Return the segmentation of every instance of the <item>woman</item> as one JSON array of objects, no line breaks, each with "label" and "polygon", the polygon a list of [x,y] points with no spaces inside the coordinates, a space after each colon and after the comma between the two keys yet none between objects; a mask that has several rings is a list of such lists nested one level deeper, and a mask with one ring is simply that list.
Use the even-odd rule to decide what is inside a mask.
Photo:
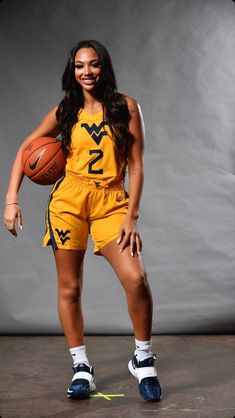
[{"label": "woman", "polygon": [[[135,349],[132,360],[128,364],[130,372],[138,379],[140,392],[145,400],[156,401],[161,400],[162,392],[154,364],[156,357],[151,350],[152,302],[151,294],[141,257],[141,241],[137,227],[138,212],[143,181],[143,155],[144,127],[140,109],[135,99],[117,92],[116,81],[109,53],[103,45],[95,40],[79,42],[72,50],[62,80],[62,84],[65,96],[59,105],[54,107],[45,117],[37,128],[24,141],[18,151],[11,173],[4,215],[4,223],[9,231],[16,237],[15,220],[22,230],[22,217],[18,197],[19,188],[24,176],[21,165],[22,151],[32,139],[43,136],[62,136],[64,151],[67,157],[65,175],[54,184],[50,195],[46,218],[47,229],[43,241],[43,246],[52,245],[58,276],[58,306],[59,316],[73,361],[74,376],[67,392],[67,397],[81,399],[89,397],[90,393],[95,390],[94,371],[86,355],[81,297],[83,274],[83,261],[87,245],[88,234],[90,233],[95,244],[94,252],[104,256],[114,269],[126,293],[128,308],[135,336]],[[127,166],[129,177],[129,196],[124,188],[124,178]]]}]

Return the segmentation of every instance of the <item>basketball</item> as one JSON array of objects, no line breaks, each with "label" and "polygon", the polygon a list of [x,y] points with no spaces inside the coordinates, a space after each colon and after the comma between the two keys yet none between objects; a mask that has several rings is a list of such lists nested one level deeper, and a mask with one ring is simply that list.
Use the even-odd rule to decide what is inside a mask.
[{"label": "basketball", "polygon": [[58,139],[50,137],[40,137],[31,141],[26,147],[23,152],[22,161],[23,170],[25,174],[29,179],[38,184],[45,185],[49,185],[54,183],[62,176],[65,166],[66,159],[63,152],[61,143]]}]

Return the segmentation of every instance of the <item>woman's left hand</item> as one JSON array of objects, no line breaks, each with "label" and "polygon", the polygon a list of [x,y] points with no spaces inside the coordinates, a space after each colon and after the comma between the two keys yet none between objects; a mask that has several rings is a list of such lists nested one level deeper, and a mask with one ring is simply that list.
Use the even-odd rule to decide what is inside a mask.
[{"label": "woman's left hand", "polygon": [[130,252],[131,256],[134,256],[135,252],[136,251],[139,255],[142,249],[142,242],[137,229],[137,221],[135,220],[125,220],[121,226],[119,231],[119,235],[117,240],[117,244],[121,246],[120,251],[121,252],[128,246],[130,246]]}]

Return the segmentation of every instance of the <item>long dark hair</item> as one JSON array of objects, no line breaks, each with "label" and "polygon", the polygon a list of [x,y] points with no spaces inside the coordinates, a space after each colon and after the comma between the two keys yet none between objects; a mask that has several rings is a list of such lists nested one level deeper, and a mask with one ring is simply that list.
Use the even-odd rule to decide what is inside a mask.
[{"label": "long dark hair", "polygon": [[65,95],[58,107],[56,114],[60,127],[64,152],[67,156],[70,150],[71,136],[71,129],[78,120],[78,110],[84,106],[84,101],[82,89],[78,82],[76,81],[74,72],[75,70],[74,61],[77,51],[82,48],[93,48],[98,55],[101,68],[99,91],[101,101],[103,109],[103,116],[108,123],[110,127],[116,148],[119,156],[126,158],[127,155],[128,141],[131,137],[128,127],[130,116],[128,109],[127,103],[123,94],[117,92],[117,87],[116,80],[110,56],[106,48],[100,42],[93,40],[86,40],[80,42],[72,49],[64,72],[62,78],[62,88],[65,92]]}]

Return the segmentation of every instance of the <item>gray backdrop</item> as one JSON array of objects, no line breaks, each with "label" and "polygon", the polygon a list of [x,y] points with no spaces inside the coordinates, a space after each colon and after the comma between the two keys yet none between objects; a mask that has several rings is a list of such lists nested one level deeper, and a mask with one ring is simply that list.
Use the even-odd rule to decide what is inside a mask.
[{"label": "gray backdrop", "polygon": [[[140,228],[144,244],[143,254],[154,298],[154,333],[232,332],[234,313],[234,140],[235,13],[234,2],[226,0],[41,0],[3,0],[0,4],[1,75],[0,79],[1,105],[1,201],[3,204],[10,168],[19,144],[37,125],[46,112],[62,98],[61,77],[69,51],[78,40],[92,38],[99,40],[105,44],[111,53],[120,91],[137,98],[142,107],[146,125],[145,183],[141,207]],[[51,248],[43,249],[41,243],[44,231],[44,212],[50,188],[36,185],[25,179],[19,196],[23,209],[24,228],[16,240],[1,225],[1,300],[0,305],[1,333],[60,333],[61,329],[57,315],[57,285],[55,268]],[[132,331],[123,290],[111,269],[102,258],[93,256],[91,244],[86,257],[83,303],[87,333],[128,333]]]}]

